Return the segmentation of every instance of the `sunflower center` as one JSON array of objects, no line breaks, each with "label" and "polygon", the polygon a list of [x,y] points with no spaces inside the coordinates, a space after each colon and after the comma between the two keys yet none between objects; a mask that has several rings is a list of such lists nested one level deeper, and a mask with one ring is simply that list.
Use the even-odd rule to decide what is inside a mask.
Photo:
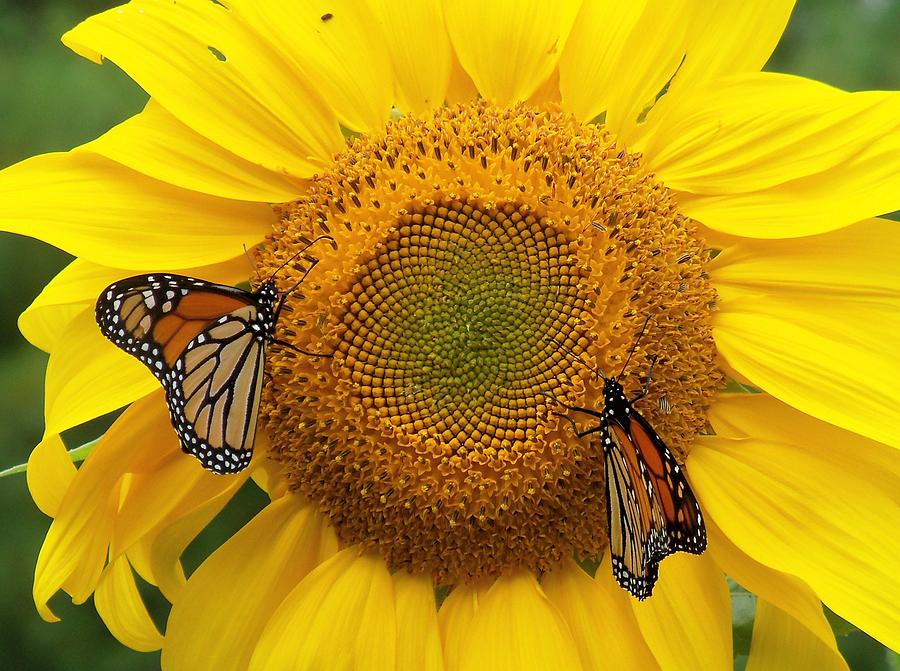
[{"label": "sunflower center", "polygon": [[[599,408],[603,389],[594,369],[617,375],[632,348],[635,352],[619,380],[634,393],[655,358],[651,391],[637,406],[680,456],[704,426],[707,406],[721,384],[709,324],[715,296],[704,271],[704,246],[662,185],[642,171],[639,157],[622,150],[602,127],[580,125],[557,109],[495,108],[483,103],[440,110],[428,119],[405,118],[388,126],[383,134],[353,140],[327,173],[314,177],[303,197],[280,208],[281,220],[259,256],[262,272],[273,271],[324,232],[334,237],[334,247],[321,241],[300,257],[319,262],[282,313],[278,336],[307,351],[333,354],[332,358],[305,356],[273,345],[262,412],[273,445],[269,454],[291,487],[318,504],[331,519],[342,541],[376,547],[393,567],[427,572],[445,584],[499,573],[513,566],[545,571],[565,556],[598,556],[607,544],[603,455],[596,439],[577,439],[560,403]],[[283,287],[296,282],[309,264],[290,263],[279,275]],[[635,340],[648,315],[652,320],[639,346]],[[574,416],[582,430],[594,420]]]},{"label": "sunflower center", "polygon": [[398,218],[397,225],[362,263],[341,320],[345,327],[338,347],[339,361],[363,406],[389,422],[399,442],[435,442],[432,456],[456,465],[455,474],[464,473],[460,466],[494,458],[499,450],[522,450],[534,437],[538,423],[536,398],[576,373],[569,353],[559,347],[560,341],[578,345],[574,335],[586,303],[579,291],[581,273],[569,253],[569,239],[549,222],[532,214],[526,206],[507,205],[480,209],[477,202],[456,201],[418,207]]}]

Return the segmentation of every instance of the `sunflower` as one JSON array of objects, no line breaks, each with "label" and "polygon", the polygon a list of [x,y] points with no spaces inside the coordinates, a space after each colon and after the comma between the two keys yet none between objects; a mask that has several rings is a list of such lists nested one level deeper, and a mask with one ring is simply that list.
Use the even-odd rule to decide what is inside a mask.
[{"label": "sunflower", "polygon": [[[286,2],[138,0],[92,17],[63,36],[64,43],[87,59],[113,61],[152,96],[144,111],[82,147],[27,160],[0,173],[0,212],[5,230],[39,238],[76,256],[20,318],[21,331],[49,354],[45,433],[28,462],[28,483],[35,502],[53,521],[37,561],[33,596],[43,618],[55,619],[47,601],[61,589],[79,604],[91,597],[113,635],[135,650],[161,650],[164,669],[731,669],[732,663],[728,577],[759,596],[750,660],[756,667],[846,668],[820,603],[900,651],[899,599],[900,377],[896,223],[877,217],[900,208],[900,97],[890,92],[847,93],[801,77],[759,72],[781,35],[794,3],[588,2]],[[138,272],[172,271],[232,284],[272,277],[290,287],[302,274],[289,260],[322,233],[335,241],[309,250],[319,262],[287,304],[278,336],[302,350],[334,353],[329,359],[270,349],[254,461],[242,475],[215,476],[181,453],[159,385],[140,363],[102,339],[92,307],[105,285]],[[616,585],[609,562],[602,451],[560,418],[552,398],[594,409],[604,402],[595,370],[616,371],[627,389],[638,390],[654,365],[650,392],[637,403],[683,465],[705,515],[710,547],[703,555],[666,558],[653,597],[639,603]],[[251,477],[271,502],[187,577],[180,561],[186,548]],[[68,456],[60,433],[127,406],[78,470]],[[163,636],[142,602],[135,576],[157,587],[172,605]]]}]

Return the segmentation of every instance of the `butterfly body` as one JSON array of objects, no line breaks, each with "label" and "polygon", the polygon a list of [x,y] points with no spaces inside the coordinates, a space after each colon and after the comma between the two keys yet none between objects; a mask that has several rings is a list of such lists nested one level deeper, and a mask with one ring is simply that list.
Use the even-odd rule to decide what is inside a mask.
[{"label": "butterfly body", "polygon": [[97,301],[96,318],[103,334],[119,347],[137,358],[152,371],[164,388],[171,418],[183,451],[196,457],[206,469],[222,474],[239,472],[250,464],[263,377],[266,346],[275,340],[274,331],[282,301],[274,281],[270,279],[254,292],[180,275],[155,273],[135,276],[110,285]]}]

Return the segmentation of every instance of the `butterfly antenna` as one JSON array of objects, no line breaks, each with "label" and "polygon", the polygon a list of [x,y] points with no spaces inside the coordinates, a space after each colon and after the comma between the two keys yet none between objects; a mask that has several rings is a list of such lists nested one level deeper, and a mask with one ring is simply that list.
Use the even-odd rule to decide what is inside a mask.
[{"label": "butterfly antenna", "polygon": [[[269,280],[273,279],[278,273],[299,256],[303,254],[316,243],[322,240],[329,240],[334,248],[336,249],[336,244],[334,239],[328,235],[320,235],[307,243],[303,248],[291,256],[274,271],[271,274]],[[304,279],[306,275],[304,272]]]},{"label": "butterfly antenna", "polygon": [[605,375],[599,367],[591,366],[581,358],[581,356],[552,337],[548,336],[548,340],[557,344],[560,349],[565,352],[572,355],[575,359],[584,365],[590,370],[599,378],[605,380],[607,379]]},{"label": "butterfly antenna", "polygon": [[616,377],[616,379],[620,378],[624,373],[646,330],[653,315],[649,315],[646,319],[624,364],[620,372]]},{"label": "butterfly antenna", "polygon": [[313,269],[318,263],[320,259],[313,259],[308,267],[304,270],[300,279],[289,289],[281,294],[278,304],[275,311],[275,320],[277,321],[283,307],[288,297],[302,284]]}]

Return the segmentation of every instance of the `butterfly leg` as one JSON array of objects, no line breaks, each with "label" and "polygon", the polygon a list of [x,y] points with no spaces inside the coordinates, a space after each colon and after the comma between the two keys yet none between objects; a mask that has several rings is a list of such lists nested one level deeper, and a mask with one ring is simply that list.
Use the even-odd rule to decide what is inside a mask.
[{"label": "butterfly leg", "polygon": [[[602,419],[602,414],[596,411],[590,409],[577,406],[572,406],[562,402],[551,392],[539,392],[539,394],[550,398],[556,403],[571,412],[582,412],[598,419]],[[582,431],[580,431],[574,419],[563,413],[552,411],[554,414],[566,420],[571,424],[576,437],[581,438],[601,430],[601,424]]]}]

